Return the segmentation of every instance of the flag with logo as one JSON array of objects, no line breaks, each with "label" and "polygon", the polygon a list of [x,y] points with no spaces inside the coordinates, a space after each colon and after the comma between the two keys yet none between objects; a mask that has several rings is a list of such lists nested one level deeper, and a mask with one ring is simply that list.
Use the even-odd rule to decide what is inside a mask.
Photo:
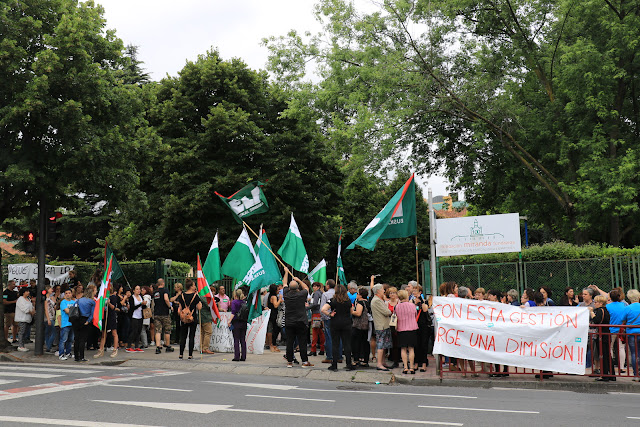
[{"label": "flag with logo", "polygon": [[266,198],[261,188],[265,184],[258,181],[254,181],[241,189],[229,197],[225,197],[215,191],[215,193],[232,212],[234,217],[239,224],[242,224],[244,218],[256,214],[267,212],[269,208]]},{"label": "flag with logo", "polygon": [[259,234],[259,238],[256,243],[254,250],[260,260],[265,271],[265,280],[268,285],[273,284],[282,284],[282,276],[275,258],[271,251],[271,246],[266,231],[261,227]]},{"label": "flag with logo", "polygon": [[318,282],[324,285],[327,279],[327,271],[326,262],[324,259],[307,275],[311,283]]},{"label": "flag with logo", "polygon": [[108,265],[105,270],[102,282],[98,294],[96,303],[94,308],[93,319],[93,325],[100,330],[102,330],[105,311],[105,305],[109,298],[111,289],[111,284],[113,260],[114,258],[112,253],[109,258]]},{"label": "flag with logo", "polygon": [[[219,311],[205,274],[204,274],[199,254],[197,256],[197,289],[198,295],[206,301],[212,312],[212,315],[215,315],[214,322],[217,323],[217,321],[220,317]],[[217,243],[217,233],[214,241]]]},{"label": "flag with logo", "polygon": [[220,259],[218,239],[218,234],[217,232],[210,247],[207,257],[203,266],[202,270],[207,281],[207,283],[211,284],[223,278]]},{"label": "flag with logo", "polygon": [[254,264],[255,262],[255,257],[253,253],[252,245],[248,233],[244,227],[239,237],[223,263],[221,270],[223,274],[229,276],[238,280],[242,280]]},{"label": "flag with logo", "polygon": [[415,186],[414,175],[412,175],[385,206],[367,226],[360,236],[346,248],[347,250],[354,249],[356,245],[372,251],[374,250],[378,240],[383,239],[399,238],[412,236],[417,234],[416,211]]},{"label": "flag with logo", "polygon": [[309,260],[300,232],[293,216],[291,213],[291,220],[289,229],[284,241],[278,252],[284,262],[288,263],[296,270],[307,274],[309,270]]},{"label": "flag with logo", "polygon": [[344,269],[342,261],[341,253],[342,231],[342,227],[340,227],[340,231],[339,238],[337,253],[337,262],[338,280],[338,284],[341,284],[346,285],[347,283]]}]

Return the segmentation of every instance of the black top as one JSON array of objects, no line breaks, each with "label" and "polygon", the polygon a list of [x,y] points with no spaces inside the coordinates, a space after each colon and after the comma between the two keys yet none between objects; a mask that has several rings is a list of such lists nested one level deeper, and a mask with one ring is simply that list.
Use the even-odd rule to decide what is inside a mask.
[{"label": "black top", "polygon": [[292,291],[286,286],[283,291],[285,307],[285,326],[294,324],[300,322],[308,323],[308,319],[305,306],[308,296],[308,291],[303,289]]},{"label": "black top", "polygon": [[331,311],[335,311],[335,315],[331,319],[331,327],[343,327],[351,325],[351,319],[350,315],[351,303],[349,299],[343,302],[337,302],[334,297],[327,303],[331,306]]},{"label": "black top", "polygon": [[[591,320],[591,324],[610,324],[610,315],[606,307],[600,307],[594,309],[595,316]],[[603,327],[603,332],[609,332],[607,327]]]},{"label": "black top", "polygon": [[177,300],[178,303],[181,309],[188,308],[192,311],[194,318],[197,318],[198,315],[196,306],[200,301],[195,292],[190,294],[183,292]]},{"label": "black top", "polygon": [[116,316],[117,311],[116,313],[115,309],[121,307],[120,301],[120,297],[116,294],[112,294],[109,298],[109,303],[114,306],[114,309],[109,308],[108,316],[111,318],[112,316]]},{"label": "black top", "polygon": [[[8,302],[12,302],[17,301],[18,297],[19,296],[17,291],[13,290],[5,289],[3,292],[3,300]],[[4,310],[5,314],[14,313],[15,313],[15,309],[16,305],[14,304],[9,304],[11,305],[6,305],[4,306]]]},{"label": "black top", "polygon": [[169,309],[164,299],[164,295],[169,293],[165,288],[159,288],[153,292],[152,298],[154,302],[154,315],[163,316],[167,316],[170,314]]}]

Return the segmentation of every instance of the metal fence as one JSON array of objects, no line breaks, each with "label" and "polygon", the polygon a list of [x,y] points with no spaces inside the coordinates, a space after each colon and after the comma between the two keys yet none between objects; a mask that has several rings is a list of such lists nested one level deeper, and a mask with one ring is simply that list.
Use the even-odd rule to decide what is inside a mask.
[{"label": "metal fence", "polygon": [[[460,286],[466,286],[475,289],[482,287],[486,289],[494,289],[503,292],[513,288],[521,292],[526,288],[538,288],[542,286],[547,286],[553,291],[553,297],[559,299],[564,293],[565,288],[570,287],[577,291],[592,284],[596,285],[606,291],[619,286],[625,290],[640,287],[640,256],[633,256],[621,257],[617,256],[608,258],[516,262],[481,264],[451,265],[437,265],[437,282],[454,281]],[[424,281],[429,287],[428,261],[423,264],[424,272]]]}]

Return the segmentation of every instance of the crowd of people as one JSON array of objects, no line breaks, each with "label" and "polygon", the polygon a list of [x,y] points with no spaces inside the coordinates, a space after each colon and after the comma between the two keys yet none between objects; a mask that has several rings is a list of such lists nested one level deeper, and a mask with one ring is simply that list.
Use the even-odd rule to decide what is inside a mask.
[{"label": "crowd of people", "polygon": [[[344,362],[347,370],[370,367],[370,362],[377,370],[386,371],[401,366],[404,374],[426,371],[434,340],[432,299],[417,282],[411,281],[399,288],[386,284],[376,284],[374,275],[367,286],[359,286],[353,281],[346,286],[337,284],[331,279],[323,283],[301,280],[286,269],[282,284],[271,284],[262,294],[262,308],[271,310],[267,325],[266,346],[273,352],[280,352],[278,344],[286,344],[285,358],[288,368],[300,363],[294,355],[299,352],[303,367],[312,367],[310,356],[325,356],[321,361],[334,371]],[[74,271],[70,271],[68,283],[52,286],[45,284],[45,351],[65,360],[86,361],[85,350],[97,350],[93,357],[100,358],[107,352],[115,358],[119,351],[137,353],[155,345],[155,354],[174,352],[170,335],[175,324],[180,359],[193,357],[196,329],[200,324],[200,343],[209,343],[212,337],[214,317],[204,297],[198,295],[196,283],[190,279],[174,284],[172,296],[161,279],[149,286],[129,286],[115,285],[105,307],[103,332],[93,325],[97,291],[102,275],[97,271],[86,286],[79,281]],[[587,358],[593,374],[601,375],[599,381],[615,381],[616,368],[621,374],[627,366],[633,369],[634,381],[638,381],[638,335],[640,331],[640,292],[631,288],[626,294],[618,287],[607,293],[593,284],[577,292],[569,286],[555,303],[551,288],[525,289],[521,296],[515,288],[505,292],[460,286],[453,282],[444,282],[439,287],[440,296],[485,300],[524,307],[556,306],[585,307],[589,310],[591,324]],[[5,316],[5,337],[18,345],[18,351],[27,351],[26,344],[30,343],[34,321],[36,281],[19,283],[11,279],[3,293]],[[230,312],[224,319],[232,331],[234,343],[234,361],[245,361],[247,351],[245,339],[249,312],[247,285],[236,289],[230,298],[223,286],[212,285],[215,303],[219,312]],[[449,369],[453,371],[489,372],[491,377],[509,376],[509,367],[482,363],[479,371],[474,361],[448,358]],[[215,354],[208,345],[201,345],[201,353]],[[545,379],[553,375],[548,372],[542,372]]]}]

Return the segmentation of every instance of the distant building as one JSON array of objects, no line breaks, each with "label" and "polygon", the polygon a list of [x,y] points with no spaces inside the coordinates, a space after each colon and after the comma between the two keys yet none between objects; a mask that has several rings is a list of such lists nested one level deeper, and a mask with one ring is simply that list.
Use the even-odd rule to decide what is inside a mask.
[{"label": "distant building", "polygon": [[455,218],[467,216],[467,208],[468,206],[466,202],[458,200],[458,193],[453,193],[447,196],[437,196],[433,198],[434,204],[433,202],[435,213],[437,218]]},{"label": "distant building", "polygon": [[15,247],[19,240],[16,240],[11,234],[0,232],[0,250],[10,255],[26,255],[23,251],[19,250]]}]

